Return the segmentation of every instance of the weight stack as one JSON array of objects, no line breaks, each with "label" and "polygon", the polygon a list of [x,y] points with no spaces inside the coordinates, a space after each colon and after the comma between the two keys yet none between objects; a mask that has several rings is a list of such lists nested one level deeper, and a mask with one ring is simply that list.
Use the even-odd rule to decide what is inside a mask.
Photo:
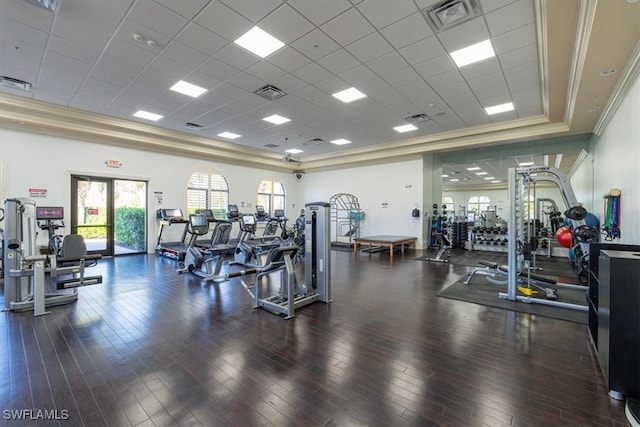
[{"label": "weight stack", "polygon": [[454,234],[452,243],[454,248],[464,248],[465,242],[468,237],[468,222],[455,222],[453,225],[453,234]]}]

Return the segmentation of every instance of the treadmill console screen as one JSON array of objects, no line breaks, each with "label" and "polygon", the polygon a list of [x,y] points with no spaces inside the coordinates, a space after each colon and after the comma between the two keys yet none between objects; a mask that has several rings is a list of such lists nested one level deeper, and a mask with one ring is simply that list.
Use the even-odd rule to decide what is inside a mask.
[{"label": "treadmill console screen", "polygon": [[252,215],[244,215],[243,214],[242,219],[243,224],[248,225],[254,225],[255,223],[255,217]]}]

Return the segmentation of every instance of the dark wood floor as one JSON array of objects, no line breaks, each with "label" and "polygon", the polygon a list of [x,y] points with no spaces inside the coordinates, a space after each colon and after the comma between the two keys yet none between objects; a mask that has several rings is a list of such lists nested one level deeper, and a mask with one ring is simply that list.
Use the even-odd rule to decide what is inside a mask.
[{"label": "dark wood floor", "polygon": [[96,269],[104,275],[104,284],[81,289],[77,303],[53,308],[51,315],[35,318],[29,313],[0,313],[0,408],[4,412],[0,425],[10,424],[8,410],[65,410],[69,418],[59,425],[115,426],[228,425],[321,425],[572,426],[626,426],[623,404],[610,400],[594,354],[590,348],[586,326],[436,297],[436,293],[466,273],[469,267],[414,261],[420,253],[397,254],[391,266],[388,254],[360,255],[333,251],[333,304],[316,303],[298,310],[296,317],[288,321],[262,310],[252,310],[250,298],[236,279],[222,284],[205,284],[192,275],[176,275],[173,261],[143,254],[102,261]]}]

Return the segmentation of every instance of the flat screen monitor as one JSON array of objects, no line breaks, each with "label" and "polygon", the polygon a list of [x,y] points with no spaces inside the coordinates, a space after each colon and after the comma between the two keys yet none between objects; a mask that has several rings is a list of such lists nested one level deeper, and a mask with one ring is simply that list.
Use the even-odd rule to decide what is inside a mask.
[{"label": "flat screen monitor", "polygon": [[210,209],[197,209],[196,212],[196,214],[202,214],[209,219],[215,219],[215,216],[212,210]]},{"label": "flat screen monitor", "polygon": [[163,209],[162,212],[163,218],[167,219],[176,218],[183,218],[182,210],[180,209]]},{"label": "flat screen monitor", "polygon": [[194,214],[189,216],[191,226],[195,227],[199,227],[208,226],[208,222],[207,217],[203,214]]},{"label": "flat screen monitor", "polygon": [[275,209],[274,212],[274,216],[278,218],[284,217],[285,216],[284,211],[283,209]]},{"label": "flat screen monitor", "polygon": [[63,207],[54,207],[36,206],[36,220],[60,220],[64,219],[64,212]]},{"label": "flat screen monitor", "polygon": [[228,205],[228,211],[227,216],[230,218],[237,218],[239,215],[239,211],[237,205]]},{"label": "flat screen monitor", "polygon": [[255,223],[255,217],[252,215],[244,215],[243,214],[242,219],[243,224],[248,225],[254,225]]}]

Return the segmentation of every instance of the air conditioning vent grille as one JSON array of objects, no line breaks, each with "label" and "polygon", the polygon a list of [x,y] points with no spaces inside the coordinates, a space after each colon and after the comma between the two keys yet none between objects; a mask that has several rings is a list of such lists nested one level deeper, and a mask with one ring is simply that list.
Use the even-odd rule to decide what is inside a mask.
[{"label": "air conditioning vent grille", "polygon": [[31,83],[18,79],[6,76],[0,76],[0,86],[8,87],[21,90],[28,91],[31,89],[32,85]]},{"label": "air conditioning vent grille", "polygon": [[434,33],[439,33],[453,27],[468,21],[483,14],[477,0],[447,0],[439,2],[421,10],[421,12]]},{"label": "air conditioning vent grille", "polygon": [[286,95],[286,93],[280,89],[272,85],[266,85],[256,90],[254,93],[260,96],[273,101]]},{"label": "air conditioning vent grille", "polygon": [[201,125],[196,123],[190,122],[188,122],[184,124],[183,127],[192,130],[200,130],[204,128],[205,127]]},{"label": "air conditioning vent grille", "polygon": [[308,140],[303,144],[308,145],[321,145],[326,143],[326,141],[320,138],[313,138]]},{"label": "air conditioning vent grille", "polygon": [[271,143],[267,144],[265,144],[264,147],[271,148],[278,148],[279,146],[279,145]]},{"label": "air conditioning vent grille", "polygon": [[422,113],[418,114],[416,114],[405,118],[406,122],[412,123],[421,122],[430,120],[430,119],[426,114]]}]

